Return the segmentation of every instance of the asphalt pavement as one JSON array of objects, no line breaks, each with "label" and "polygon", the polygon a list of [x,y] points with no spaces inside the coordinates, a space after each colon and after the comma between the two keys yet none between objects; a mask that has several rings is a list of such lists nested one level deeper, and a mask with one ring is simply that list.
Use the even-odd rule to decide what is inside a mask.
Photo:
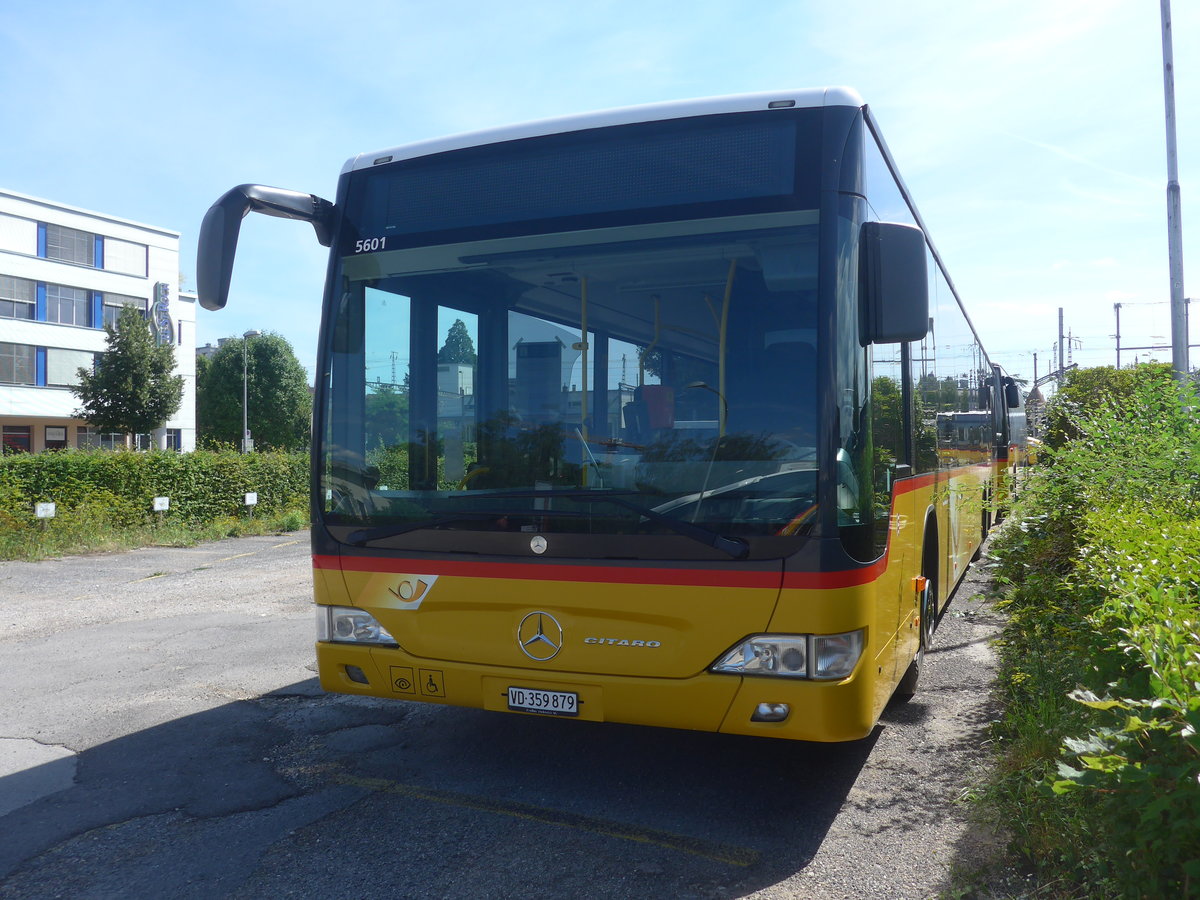
[{"label": "asphalt pavement", "polygon": [[990,644],[1003,623],[980,593],[986,581],[973,569],[943,619],[916,699],[890,708],[870,738],[845,745],[819,745],[501,714],[322,694],[314,678],[310,562],[306,532],[28,563],[0,562],[0,680],[5,685],[0,733],[0,897],[470,897],[925,898],[939,895],[953,871],[974,868],[996,848],[996,838],[972,825],[961,797],[986,763],[987,727],[996,713],[988,691],[996,665]]}]

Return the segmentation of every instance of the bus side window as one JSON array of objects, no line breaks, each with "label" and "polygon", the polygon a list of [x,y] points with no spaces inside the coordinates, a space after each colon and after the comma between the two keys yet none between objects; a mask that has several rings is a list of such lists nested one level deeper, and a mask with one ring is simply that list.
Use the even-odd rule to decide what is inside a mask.
[{"label": "bus side window", "polygon": [[654,431],[673,428],[675,423],[674,390],[668,385],[649,384],[636,387],[633,393],[633,400],[625,404],[623,411],[627,437],[632,443],[645,442],[651,439]]},{"label": "bus side window", "polygon": [[902,344],[872,345],[871,417],[872,509],[872,549],[877,556],[886,550],[891,522],[892,487],[900,465],[906,466],[903,472],[911,473],[911,462],[906,444],[905,405],[905,394],[902,382],[904,363]]}]

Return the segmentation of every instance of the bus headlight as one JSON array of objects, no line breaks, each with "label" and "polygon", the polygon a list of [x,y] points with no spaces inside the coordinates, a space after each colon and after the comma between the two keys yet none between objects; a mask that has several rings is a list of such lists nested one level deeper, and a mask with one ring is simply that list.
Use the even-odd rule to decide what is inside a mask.
[{"label": "bus headlight", "polygon": [[808,678],[808,635],[756,635],[735,646],[713,665],[711,671],[734,674],[763,675],[773,675],[798,678]]},{"label": "bus headlight", "polygon": [[395,639],[375,618],[364,610],[348,607],[318,605],[316,611],[317,640],[321,641],[397,645]]},{"label": "bus headlight", "polygon": [[853,671],[862,653],[865,632],[861,630],[831,635],[753,635],[735,646],[714,663],[710,670],[716,673],[776,676],[825,680],[837,680],[848,677]]}]

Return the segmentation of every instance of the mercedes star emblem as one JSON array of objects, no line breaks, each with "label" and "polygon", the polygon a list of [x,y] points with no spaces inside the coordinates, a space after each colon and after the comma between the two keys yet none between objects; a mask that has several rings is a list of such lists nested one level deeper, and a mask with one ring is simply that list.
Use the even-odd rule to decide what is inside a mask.
[{"label": "mercedes star emblem", "polygon": [[536,611],[528,614],[522,619],[518,627],[517,635],[519,648],[530,658],[536,661],[548,661],[558,653],[563,643],[563,629],[557,620],[550,614],[542,611]]}]

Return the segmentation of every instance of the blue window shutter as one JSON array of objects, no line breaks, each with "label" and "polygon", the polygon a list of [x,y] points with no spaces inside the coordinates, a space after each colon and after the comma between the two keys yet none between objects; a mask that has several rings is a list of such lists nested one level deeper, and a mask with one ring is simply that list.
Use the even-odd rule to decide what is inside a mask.
[{"label": "blue window shutter", "polygon": [[91,310],[92,316],[91,327],[96,328],[102,328],[104,323],[103,320],[103,296],[101,292],[92,292],[91,299],[92,299]]},{"label": "blue window shutter", "polygon": [[47,382],[47,350],[43,347],[35,347],[35,381],[37,386],[46,386]]},{"label": "blue window shutter", "polygon": [[45,223],[38,223],[37,228],[37,254],[39,258],[47,258],[47,231]]},{"label": "blue window shutter", "polygon": [[94,266],[99,269],[104,269],[104,236],[94,235]]},{"label": "blue window shutter", "polygon": [[36,286],[36,320],[42,322],[47,321],[47,310],[46,287],[45,283],[38,282]]}]

